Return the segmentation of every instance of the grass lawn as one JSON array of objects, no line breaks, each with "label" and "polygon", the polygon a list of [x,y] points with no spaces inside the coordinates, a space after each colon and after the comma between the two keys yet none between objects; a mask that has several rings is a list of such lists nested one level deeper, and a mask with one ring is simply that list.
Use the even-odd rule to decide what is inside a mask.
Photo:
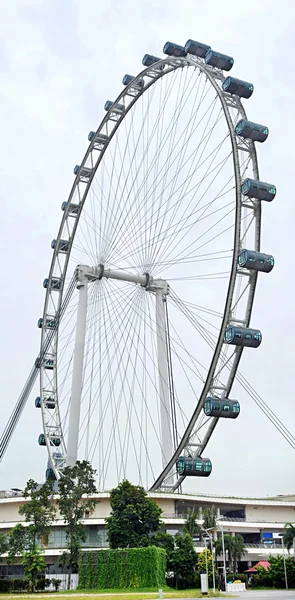
[{"label": "grass lawn", "polygon": [[[34,598],[34,600],[38,598],[57,598],[74,596],[75,600],[84,600],[84,597],[97,596],[102,600],[109,600],[112,598],[119,600],[146,600],[156,600],[159,596],[157,591],[143,590],[139,591],[105,590],[102,592],[91,590],[82,591],[76,591],[53,593],[19,594],[18,593],[8,594],[1,594],[1,600],[15,600],[18,598]],[[200,589],[178,590],[167,589],[163,590],[163,598],[204,598],[201,593]],[[211,589],[207,597],[225,597],[225,595],[217,592],[214,595]]]}]

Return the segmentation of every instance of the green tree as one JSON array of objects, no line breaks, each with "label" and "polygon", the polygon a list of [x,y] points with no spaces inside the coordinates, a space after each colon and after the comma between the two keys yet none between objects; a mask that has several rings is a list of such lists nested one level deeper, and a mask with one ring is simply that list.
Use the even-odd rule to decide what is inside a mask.
[{"label": "green tree", "polygon": [[57,502],[60,514],[65,523],[66,543],[67,550],[62,555],[62,563],[68,567],[68,588],[69,590],[71,574],[78,571],[80,551],[82,542],[86,540],[86,533],[85,528],[82,522],[86,510],[90,514],[93,512],[98,500],[90,496],[96,493],[95,476],[96,472],[92,467],[88,461],[77,461],[75,465],[65,467],[62,476],[59,481],[58,488],[59,495]]},{"label": "green tree", "polygon": [[46,563],[38,548],[36,546],[34,549],[23,553],[21,561],[20,561],[24,568],[25,579],[29,582],[29,591],[35,591],[36,586],[40,573],[45,573]]},{"label": "green tree", "polygon": [[0,534],[0,563],[1,561],[1,555],[6,554],[4,553],[8,552],[9,544],[9,536],[6,534]]},{"label": "green tree", "polygon": [[184,532],[189,534],[192,538],[197,536],[201,537],[202,531],[200,524],[196,521],[200,520],[200,511],[199,507],[195,507],[187,510],[185,515],[186,519],[184,525],[184,529],[183,527]]},{"label": "green tree", "polygon": [[213,504],[210,508],[203,509],[203,521],[202,525],[203,529],[207,530],[210,529],[215,529],[216,527],[217,514],[217,510],[215,506]]},{"label": "green tree", "polygon": [[23,493],[24,498],[29,500],[22,504],[19,509],[19,514],[24,516],[24,520],[29,524],[25,528],[26,548],[32,552],[34,551],[38,542],[40,542],[42,537],[49,534],[56,512],[55,508],[52,502],[53,492],[53,483],[52,479],[47,481],[41,486],[31,478],[27,483]]},{"label": "green tree", "polygon": [[167,570],[172,570],[171,561],[171,557],[175,547],[174,539],[171,535],[161,531],[158,532],[150,538],[150,544],[154,546],[160,547],[166,551]]},{"label": "green tree", "polygon": [[[224,534],[224,541],[225,553],[227,557],[230,570],[234,572],[237,570],[237,562],[241,560],[242,556],[246,553],[243,537],[239,534],[233,536],[229,534]],[[223,553],[222,544],[222,538],[223,537],[219,536],[215,543],[215,547],[217,556],[221,555]]]},{"label": "green tree", "polygon": [[284,535],[283,540],[284,544],[288,551],[293,547],[293,540],[295,540],[295,528],[293,524],[289,522],[285,524],[284,531]]},{"label": "green tree", "polygon": [[143,487],[132,485],[129,481],[125,480],[110,492],[111,515],[105,519],[106,521],[109,543],[111,549],[119,548],[148,546],[150,542],[150,538],[151,534],[155,533],[160,529],[161,523],[160,519],[162,511],[156,502],[148,497]]},{"label": "green tree", "polygon": [[171,565],[174,572],[176,589],[190,587],[194,587],[195,581],[195,566],[197,561],[197,557],[191,535],[187,533],[183,535],[179,534],[175,535],[175,541],[176,547],[171,554]]},{"label": "green tree", "polygon": [[199,573],[206,573],[208,570],[208,576],[211,577],[212,575],[212,555],[209,549],[207,548],[206,548],[198,554],[197,559],[197,568]]}]

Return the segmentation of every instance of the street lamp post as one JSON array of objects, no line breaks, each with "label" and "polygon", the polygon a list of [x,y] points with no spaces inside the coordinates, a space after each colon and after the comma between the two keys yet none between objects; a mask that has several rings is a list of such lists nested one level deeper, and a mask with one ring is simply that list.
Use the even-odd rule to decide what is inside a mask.
[{"label": "street lamp post", "polygon": [[282,544],[283,558],[284,567],[285,583],[286,590],[288,589],[288,585],[287,574],[286,567],[285,552],[285,548],[283,539],[284,535],[285,534],[279,534],[279,537],[281,537]]},{"label": "street lamp post", "polygon": [[[213,540],[212,536],[209,532],[209,530],[205,529],[206,532],[210,540],[211,549],[212,561],[212,569],[213,587],[213,591],[215,594],[215,570],[214,565],[213,546]],[[207,548],[207,543],[206,545],[206,550]],[[207,556],[207,551],[206,554]],[[206,563],[207,565],[207,560]]]}]

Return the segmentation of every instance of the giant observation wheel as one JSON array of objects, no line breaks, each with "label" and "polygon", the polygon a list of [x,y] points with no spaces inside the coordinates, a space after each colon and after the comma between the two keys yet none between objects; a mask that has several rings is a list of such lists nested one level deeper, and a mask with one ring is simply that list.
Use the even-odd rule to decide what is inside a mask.
[{"label": "giant observation wheel", "polygon": [[40,394],[35,402],[42,414],[43,432],[39,437],[39,444],[47,447],[49,458],[47,475],[59,478],[66,464],[74,464],[78,457],[89,459],[97,470],[99,489],[107,489],[125,476],[151,489],[176,490],[187,475],[208,476],[212,469],[207,444],[220,418],[236,418],[240,411],[239,402],[231,398],[231,389],[244,346],[258,348],[262,338],[259,328],[249,329],[258,271],[270,272],[274,264],[273,256],[260,253],[261,201],[272,201],[276,192],[274,185],[259,181],[255,142],[264,142],[269,134],[266,126],[248,120],[240,98],[249,99],[253,92],[253,84],[227,75],[233,66],[233,58],[212,50],[209,46],[190,40],[183,47],[170,43],[164,45],[164,59],[146,55],[143,60],[144,70],[136,77],[124,75],[123,89],[115,101],[106,101],[105,115],[96,131],[90,132],[87,151],[79,166],[74,168],[75,180],[68,200],[63,202],[60,228],[52,244],[53,255],[49,274],[44,283],[46,293],[43,316],[38,323],[41,330],[41,351],[35,365],[40,371]]}]

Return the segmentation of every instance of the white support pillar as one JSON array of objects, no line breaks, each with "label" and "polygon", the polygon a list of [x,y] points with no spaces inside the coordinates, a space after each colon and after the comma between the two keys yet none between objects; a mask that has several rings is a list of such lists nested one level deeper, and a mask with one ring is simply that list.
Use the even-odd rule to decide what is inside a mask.
[{"label": "white support pillar", "polygon": [[66,466],[72,466],[76,463],[77,458],[79,435],[80,413],[81,404],[82,384],[84,360],[84,354],[86,327],[87,305],[87,300],[88,280],[84,269],[80,268],[78,272],[78,282],[77,287],[79,291],[75,343],[73,363],[72,385],[69,421],[67,451]]},{"label": "white support pillar", "polygon": [[173,452],[173,448],[171,428],[171,413],[169,385],[168,361],[165,310],[164,303],[166,298],[167,290],[162,287],[155,289],[156,295],[156,320],[157,340],[158,362],[159,384],[160,408],[161,432],[162,460],[163,469],[172,456]]}]

